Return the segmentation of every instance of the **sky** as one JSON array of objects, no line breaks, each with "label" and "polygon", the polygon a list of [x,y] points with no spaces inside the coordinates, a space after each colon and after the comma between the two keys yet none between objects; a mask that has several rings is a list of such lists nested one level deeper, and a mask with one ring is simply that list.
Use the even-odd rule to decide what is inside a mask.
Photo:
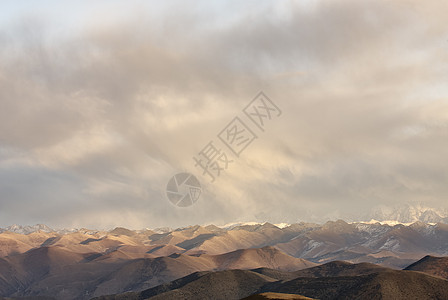
[{"label": "sky", "polygon": [[[306,221],[321,222],[334,219],[359,220],[367,217],[374,207],[419,203],[440,209],[448,209],[448,27],[448,4],[444,1],[335,1],[315,0],[299,1],[117,1],[7,1],[0,3],[0,226],[43,223],[58,228],[71,227],[108,228],[123,226],[134,229],[252,221],[280,223]],[[198,201],[189,207],[176,207],[167,199],[166,186],[172,176],[184,172],[192,174],[201,182],[202,193]],[[257,137],[236,157],[218,136],[236,116]],[[210,142],[231,161],[213,181],[194,161]],[[261,130],[242,111],[262,91],[278,108]]]}]

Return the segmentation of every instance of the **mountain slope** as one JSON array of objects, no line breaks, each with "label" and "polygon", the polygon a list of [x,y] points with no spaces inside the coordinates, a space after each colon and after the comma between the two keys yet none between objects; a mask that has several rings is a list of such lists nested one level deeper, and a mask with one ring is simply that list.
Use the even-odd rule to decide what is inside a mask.
[{"label": "mountain slope", "polygon": [[259,249],[254,248],[238,250],[224,254],[213,256],[213,259],[220,270],[229,269],[251,269],[263,267],[288,271],[294,271],[315,266],[318,264],[301,259],[292,257],[277,249],[272,247],[264,247]]},{"label": "mountain slope", "polygon": [[364,263],[354,264],[348,262],[340,261],[333,261],[335,262],[330,262],[323,265],[310,268],[294,272],[295,277],[317,277],[315,278],[324,277],[351,276],[367,275],[372,273],[390,270],[390,269],[376,265],[368,263]]},{"label": "mountain slope", "polygon": [[303,296],[295,294],[290,294],[278,293],[266,292],[268,293],[264,293],[252,295],[242,299],[243,300],[294,300],[312,300],[314,299]]},{"label": "mountain slope", "polygon": [[297,270],[316,265],[303,259],[291,257],[272,247],[267,247],[260,249],[246,249],[220,255],[207,255],[191,256],[183,254],[173,254],[165,257],[147,258],[135,258],[129,254],[131,250],[138,257],[139,253],[143,248],[132,246],[123,246],[128,252],[117,250],[107,253],[78,253],[69,251],[63,246],[50,246],[33,249],[25,253],[0,259],[0,295],[11,296],[27,296],[50,295],[59,298],[70,299],[79,298],[86,299],[95,296],[147,289],[188,275],[200,271],[209,271],[233,269],[249,269],[261,267],[267,267],[280,270]]},{"label": "mountain slope", "polygon": [[[98,297],[97,300],[152,299],[224,299],[228,300],[239,299],[262,293],[275,293],[300,295],[317,299],[395,299],[399,300],[420,299],[448,299],[448,281],[419,272],[384,269],[380,271],[365,275],[320,277],[319,278],[301,277],[288,281],[279,281],[273,278],[247,270],[233,270],[196,273],[169,283],[137,293],[130,293]],[[343,270],[347,266],[339,265]],[[254,297],[248,299],[261,299]]]},{"label": "mountain slope", "polygon": [[391,270],[387,271],[374,273],[368,275],[333,277],[309,278],[302,277],[284,283],[265,287],[261,291],[268,291],[284,293],[300,294],[306,296],[319,299],[393,299],[398,300],[421,299],[448,299],[448,281],[417,272]]},{"label": "mountain slope", "polygon": [[175,300],[182,299],[217,299],[215,300],[240,299],[246,297],[256,292],[262,286],[267,283],[276,281],[275,279],[247,270],[227,270],[214,272],[196,273],[168,284],[160,286],[138,293],[130,293],[122,295],[116,295],[106,296],[95,298],[99,300],[144,299],[150,298],[153,299]]},{"label": "mountain slope", "polygon": [[448,257],[436,257],[428,255],[416,262],[405,268],[405,270],[420,271],[431,275],[440,277],[448,280]]}]

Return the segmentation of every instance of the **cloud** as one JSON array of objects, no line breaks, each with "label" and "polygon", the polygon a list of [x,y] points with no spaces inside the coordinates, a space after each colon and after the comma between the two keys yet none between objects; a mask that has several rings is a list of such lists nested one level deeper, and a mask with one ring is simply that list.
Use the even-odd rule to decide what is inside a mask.
[{"label": "cloud", "polygon": [[[136,0],[124,12],[77,26],[70,22],[59,28],[60,16],[43,21],[40,15],[18,16],[0,31],[0,183],[0,202],[3,224],[43,222],[54,226],[131,227],[177,226],[197,223],[224,223],[260,218],[275,222],[324,219],[349,216],[359,218],[375,205],[416,201],[442,207],[446,201],[446,164],[448,107],[447,70],[442,63],[448,56],[444,15],[437,0],[422,4],[410,1],[383,2],[371,1],[315,1],[304,3],[292,1],[243,4],[236,2],[213,4],[201,1],[195,8],[179,2],[149,6]],[[265,133],[258,131],[259,137],[213,185],[194,165],[193,157],[226,126],[261,89],[283,110],[282,116],[270,122]],[[164,196],[165,185],[171,176],[182,170],[196,174],[204,186],[203,196],[194,206],[183,209],[172,206]],[[108,4],[100,4],[95,11],[109,11]],[[83,13],[74,9],[80,20]]]}]

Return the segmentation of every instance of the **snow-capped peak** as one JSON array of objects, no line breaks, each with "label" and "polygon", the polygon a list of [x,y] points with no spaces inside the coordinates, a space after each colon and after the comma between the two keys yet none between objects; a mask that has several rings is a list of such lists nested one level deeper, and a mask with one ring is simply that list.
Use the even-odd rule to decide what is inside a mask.
[{"label": "snow-capped peak", "polygon": [[401,224],[411,224],[415,222],[420,221],[426,223],[431,223],[446,222],[448,216],[445,211],[441,210],[437,210],[433,208],[428,207],[421,204],[409,204],[405,205],[393,207],[381,206],[376,207],[367,218],[372,220],[368,222],[376,221],[382,224],[394,225]]},{"label": "snow-capped peak", "polygon": [[54,230],[46,225],[42,224],[38,224],[31,226],[25,226],[14,224],[10,226],[9,226],[2,230],[2,232],[4,231],[8,231],[21,234],[28,234],[39,231],[50,233],[48,232],[54,232]]}]

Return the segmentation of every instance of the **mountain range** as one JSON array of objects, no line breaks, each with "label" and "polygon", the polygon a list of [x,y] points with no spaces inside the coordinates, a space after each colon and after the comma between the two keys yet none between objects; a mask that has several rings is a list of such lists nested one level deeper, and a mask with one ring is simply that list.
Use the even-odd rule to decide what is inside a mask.
[{"label": "mountain range", "polygon": [[[379,205],[375,207],[365,214],[359,219],[353,220],[354,218],[347,217],[341,219],[352,220],[352,223],[377,223],[392,225],[402,224],[407,226],[418,221],[429,224],[443,223],[448,224],[448,209],[437,209],[426,206],[420,203],[409,204],[392,206]],[[0,228],[0,233],[7,231],[22,234],[28,234],[39,231],[48,233],[53,232],[64,234],[79,231],[93,234],[100,232],[97,230],[77,229],[73,228],[67,229],[54,229],[44,224],[28,225],[25,226],[14,224],[4,228]],[[236,227],[264,224],[259,222],[238,222],[220,226],[216,226],[228,230],[230,230]],[[151,230],[157,233],[166,233],[174,230],[171,228],[164,227]],[[274,224],[280,228],[289,227],[289,223]],[[139,232],[150,229],[136,231]]]},{"label": "mountain range", "polygon": [[[230,299],[238,299],[256,294],[260,297],[280,297],[279,294],[292,294],[321,299],[332,299],[333,295],[345,295],[336,287],[344,285],[345,280],[357,285],[369,287],[383,285],[390,280],[398,286],[407,280],[422,280],[430,286],[443,286],[447,278],[448,234],[448,225],[444,223],[425,223],[418,221],[408,225],[373,222],[346,223],[343,219],[322,224],[304,223],[274,225],[269,223],[240,223],[224,226],[198,225],[175,229],[164,228],[156,229],[132,230],[120,227],[110,230],[71,229],[67,230],[54,230],[44,225],[7,227],[0,234],[0,297],[33,297],[46,296],[58,299],[89,299],[113,294],[122,299],[124,293],[140,293],[149,289],[156,300],[179,296],[179,288],[184,294],[195,293],[206,283],[211,287],[217,282],[224,280],[225,284],[215,290],[210,288],[211,293],[221,293]],[[324,285],[324,281],[333,287],[328,295],[309,292]],[[232,289],[235,294],[227,294],[220,289]],[[300,282],[304,289],[291,288],[290,284],[295,286]],[[294,283],[286,283],[299,278],[308,278]],[[385,290],[383,296],[387,298],[390,292]],[[354,293],[343,297],[358,297]],[[418,287],[425,293],[427,287]],[[237,284],[247,282],[242,288]],[[210,296],[204,293],[204,299]]]}]

